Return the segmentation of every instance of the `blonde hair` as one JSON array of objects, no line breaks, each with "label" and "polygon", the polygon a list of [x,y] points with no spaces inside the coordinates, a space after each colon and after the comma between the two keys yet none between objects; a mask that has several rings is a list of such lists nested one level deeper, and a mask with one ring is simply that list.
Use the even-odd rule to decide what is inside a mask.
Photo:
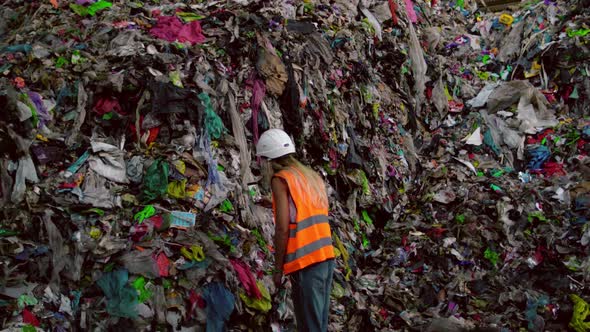
[{"label": "blonde hair", "polygon": [[308,181],[301,181],[301,183],[307,183],[310,187],[305,189],[306,192],[310,192],[312,198],[316,198],[321,206],[328,206],[328,200],[324,181],[319,174],[309,167],[304,165],[296,159],[292,153],[283,157],[271,160],[271,164],[274,172],[278,172],[283,170],[294,169],[296,170],[295,175],[299,177],[303,176]]}]

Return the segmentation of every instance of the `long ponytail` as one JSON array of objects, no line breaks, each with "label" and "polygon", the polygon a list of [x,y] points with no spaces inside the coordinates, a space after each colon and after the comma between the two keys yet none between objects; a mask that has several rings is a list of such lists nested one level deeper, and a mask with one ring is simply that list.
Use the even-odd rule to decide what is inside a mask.
[{"label": "long ponytail", "polygon": [[321,205],[319,206],[328,206],[328,200],[324,181],[319,174],[309,167],[298,161],[293,154],[288,155],[271,161],[272,166],[274,171],[277,172],[292,168],[296,170],[293,173],[297,176],[302,176],[308,181],[302,181],[302,183],[306,183],[310,186],[307,191],[311,193],[310,197],[316,198],[319,201],[315,202]]}]

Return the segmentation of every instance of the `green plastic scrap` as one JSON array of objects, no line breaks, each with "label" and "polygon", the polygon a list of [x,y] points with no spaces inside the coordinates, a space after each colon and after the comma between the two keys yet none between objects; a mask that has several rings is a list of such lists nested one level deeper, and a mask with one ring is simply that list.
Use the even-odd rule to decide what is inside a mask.
[{"label": "green plastic scrap", "polygon": [[456,216],[455,217],[455,221],[459,224],[464,224],[465,222],[465,216],[464,214],[460,214]]},{"label": "green plastic scrap", "polygon": [[494,184],[490,184],[490,188],[496,192],[502,192],[502,188]]},{"label": "green plastic scrap", "polygon": [[350,256],[347,249],[344,246],[342,242],[339,237],[335,234],[333,234],[333,238],[336,245],[336,247],[340,253],[341,254],[344,265],[346,271],[345,278],[346,281],[349,281],[352,273],[352,270],[349,265],[349,260]]},{"label": "green plastic scrap", "polygon": [[105,113],[102,117],[103,120],[111,120],[113,118],[114,114],[114,112],[107,112],[109,113]]},{"label": "green plastic scrap", "polygon": [[268,247],[267,249],[267,244],[265,240],[258,229],[253,229],[251,232],[257,240],[257,242],[260,248],[266,253],[270,252],[269,251]]},{"label": "green plastic scrap", "polygon": [[334,298],[338,299],[342,298],[345,294],[345,290],[338,282],[334,281],[333,284],[333,286],[331,294]]},{"label": "green plastic scrap", "polygon": [[209,233],[209,238],[215,242],[220,244],[226,247],[230,248],[231,253],[236,251],[236,248],[232,245],[231,240],[231,239],[228,235],[218,236],[212,235],[214,234]]},{"label": "green plastic scrap", "polygon": [[70,62],[69,61],[66,57],[60,56],[55,60],[55,64],[56,68],[61,68]]},{"label": "green plastic scrap", "polygon": [[378,119],[379,115],[380,108],[380,104],[378,103],[373,103],[372,107],[374,119]]},{"label": "green plastic scrap", "polygon": [[366,210],[362,210],[361,215],[362,213],[362,217],[365,222],[370,225],[373,225],[373,221],[372,220],[368,214]]},{"label": "green plastic scrap", "polygon": [[571,93],[569,97],[571,99],[579,99],[579,93],[577,87],[578,86],[575,86],[573,91]]},{"label": "green plastic scrap", "polygon": [[370,241],[368,240],[367,235],[363,233],[362,236],[362,242],[363,248],[368,249],[370,245]]},{"label": "green plastic scrap", "polygon": [[577,30],[567,29],[567,33],[570,38],[577,36],[578,36],[582,37],[588,35],[586,34],[590,33],[590,29],[579,29]]},{"label": "green plastic scrap", "polygon": [[151,298],[152,294],[152,292],[147,289],[146,288],[146,283],[145,278],[142,276],[136,279],[135,279],[133,283],[132,284],[133,288],[134,288],[138,291],[139,295],[138,302],[142,303],[146,301]]},{"label": "green plastic scrap", "polygon": [[94,213],[100,216],[103,216],[105,213],[105,211],[101,209],[97,208],[91,208],[84,211],[82,212],[89,213]]},{"label": "green plastic scrap", "polygon": [[141,200],[145,202],[151,201],[165,194],[167,190],[168,182],[169,166],[167,162],[162,160],[156,160],[148,169],[144,178],[142,190]]},{"label": "green plastic scrap", "polygon": [[572,317],[569,325],[574,331],[579,332],[586,332],[590,331],[590,322],[587,322],[586,320],[590,314],[590,305],[584,300],[577,295],[571,293],[570,298],[574,304]]},{"label": "green plastic scrap", "polygon": [[266,313],[272,308],[272,303],[269,291],[268,290],[261,281],[256,281],[257,285],[263,298],[259,299],[253,298],[248,297],[245,293],[240,292],[239,296],[247,307],[257,310],[261,312]]},{"label": "green plastic scrap", "polygon": [[20,101],[27,105],[27,106],[30,110],[32,114],[31,120],[34,127],[37,127],[39,122],[39,117],[37,113],[37,110],[27,93],[23,93],[19,95],[19,101]]},{"label": "green plastic scrap", "polygon": [[85,59],[80,55],[80,51],[78,50],[74,50],[71,57],[71,63],[74,64],[78,64],[83,63]]},{"label": "green plastic scrap", "polygon": [[205,108],[205,126],[209,135],[214,138],[218,139],[227,131],[223,124],[221,119],[214,111],[211,102],[210,98],[207,93],[203,92],[198,95],[198,97],[201,103]]},{"label": "green plastic scrap", "polygon": [[0,237],[7,237],[20,234],[18,232],[6,229],[0,229]]},{"label": "green plastic scrap", "polygon": [[35,332],[37,331],[35,327],[31,325],[26,325],[22,327],[22,332]]},{"label": "green plastic scrap", "polygon": [[487,248],[484,253],[484,257],[490,261],[496,267],[499,259],[499,254],[489,248]]},{"label": "green plastic scrap", "polygon": [[106,264],[103,270],[105,272],[109,272],[113,271],[114,267],[115,267],[115,263],[113,262]]},{"label": "green plastic scrap", "polygon": [[361,183],[364,195],[370,195],[369,181],[368,180],[364,171],[362,170],[357,170],[356,176],[357,176]]},{"label": "green plastic scrap", "polygon": [[97,12],[102,10],[108,8],[112,7],[112,3],[104,0],[100,0],[87,7],[81,5],[75,4],[70,4],[70,8],[77,14],[80,16],[85,16],[89,15],[91,16],[95,16]]},{"label": "green plastic scrap", "polygon": [[549,221],[543,214],[543,212],[539,211],[535,211],[529,213],[527,218],[528,222],[531,222],[535,219],[539,219],[537,220],[545,222]]},{"label": "green plastic scrap", "polygon": [[135,214],[133,220],[141,224],[144,220],[149,218],[155,215],[156,211],[154,207],[151,205],[147,205],[139,212]]},{"label": "green plastic scrap", "polygon": [[490,171],[491,175],[496,178],[497,178],[503,175],[504,174],[504,170],[500,169],[494,169]]},{"label": "green plastic scrap", "polygon": [[222,212],[226,213],[230,212],[234,210],[234,208],[231,202],[227,199],[220,204],[219,209]]},{"label": "green plastic scrap", "polygon": [[29,295],[23,294],[17,300],[17,304],[19,309],[22,309],[26,307],[27,306],[33,306],[37,304],[38,302],[38,300],[34,297]]},{"label": "green plastic scrap", "polygon": [[168,289],[172,287],[172,282],[170,280],[166,279],[165,278],[162,282],[163,287],[164,289]]},{"label": "green plastic scrap", "polygon": [[176,15],[180,18],[186,23],[198,20],[205,18],[205,16],[199,15],[195,13],[187,12],[177,12]]},{"label": "green plastic scrap", "polygon": [[184,88],[181,78],[180,72],[179,70],[175,70],[175,71],[170,72],[169,77],[173,85],[174,85],[180,88]]},{"label": "green plastic scrap", "polygon": [[499,147],[496,144],[491,134],[491,132],[492,131],[488,130],[484,133],[484,138],[483,140],[485,145],[487,145],[497,156],[501,155],[501,151]]},{"label": "green plastic scrap", "polygon": [[579,271],[582,267],[582,262],[575,256],[569,256],[568,259],[563,262],[564,266],[570,270],[576,272],[574,271]]}]

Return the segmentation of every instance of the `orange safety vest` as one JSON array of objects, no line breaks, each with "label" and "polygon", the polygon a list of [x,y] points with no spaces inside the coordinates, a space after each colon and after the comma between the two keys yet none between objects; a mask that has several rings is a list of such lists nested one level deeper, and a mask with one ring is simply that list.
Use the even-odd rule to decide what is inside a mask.
[{"label": "orange safety vest", "polygon": [[[310,186],[310,181],[316,181],[313,179],[307,179],[300,171],[293,167],[279,172],[273,176],[284,179],[288,185],[290,196],[296,208],[296,213],[295,222],[290,219],[289,230],[289,236],[283,270],[286,275],[302,269],[313,264],[322,262],[335,257],[328,216],[328,209],[327,198],[323,200],[325,205],[320,198],[312,196],[314,192]],[[276,209],[273,198],[273,209],[276,218]],[[324,190],[323,195],[326,195],[323,182],[320,187]],[[318,177],[317,181],[322,181]]]}]

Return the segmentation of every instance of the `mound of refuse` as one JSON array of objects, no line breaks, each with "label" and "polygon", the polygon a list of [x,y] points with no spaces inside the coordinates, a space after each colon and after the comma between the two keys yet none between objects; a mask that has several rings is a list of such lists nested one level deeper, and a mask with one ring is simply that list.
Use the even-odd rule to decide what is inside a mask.
[{"label": "mound of refuse", "polygon": [[590,2],[525,0],[499,12],[489,11],[482,0],[223,1],[13,0],[0,4],[0,265],[0,313],[3,331],[137,331],[289,331],[295,328],[290,285],[276,290],[272,280],[274,228],[269,180],[254,152],[257,139],[268,128],[282,128],[294,137],[299,159],[324,177],[330,199],[330,220],[336,257],[329,331],[472,331],[559,330],[590,331],[590,186],[590,49]]}]

